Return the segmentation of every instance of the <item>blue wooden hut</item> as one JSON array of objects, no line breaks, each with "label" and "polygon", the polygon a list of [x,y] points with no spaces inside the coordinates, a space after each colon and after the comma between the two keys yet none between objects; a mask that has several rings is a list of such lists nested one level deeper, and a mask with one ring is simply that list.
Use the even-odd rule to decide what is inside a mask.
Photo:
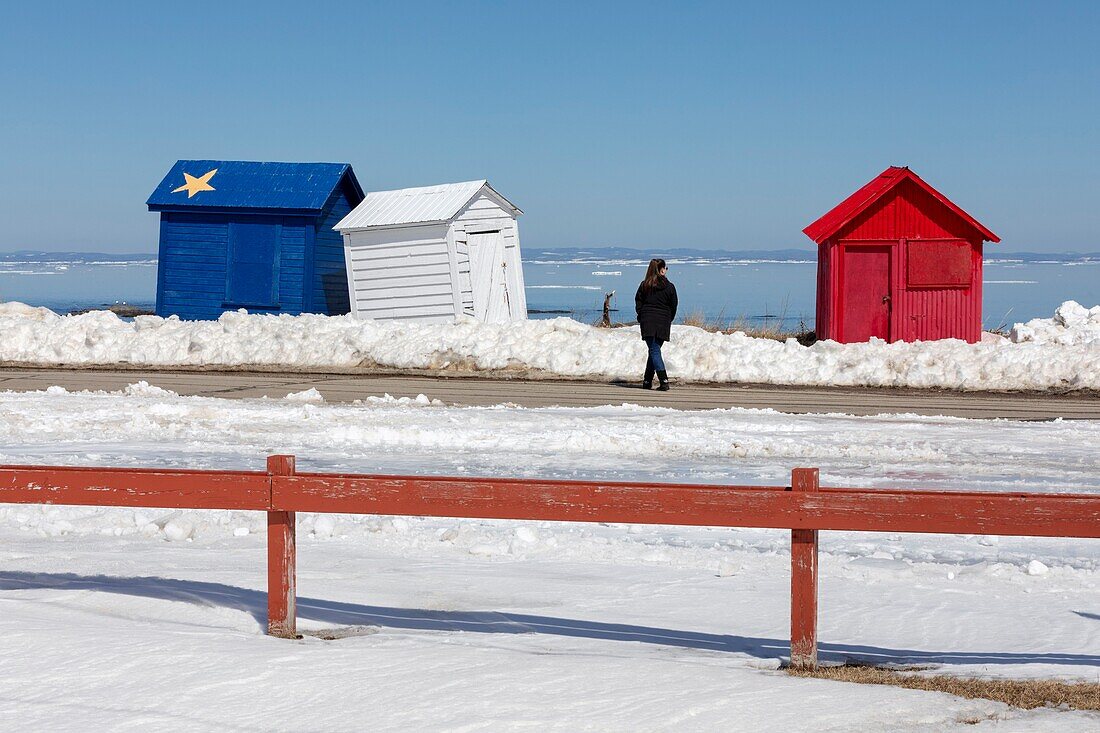
[{"label": "blue wooden hut", "polygon": [[176,315],[185,320],[216,319],[222,312],[242,308],[252,312],[297,314],[307,312],[335,315],[350,311],[342,236],[332,228],[365,198],[349,164],[180,160],[174,165],[147,201],[148,209],[161,214],[156,313],[161,316]]}]

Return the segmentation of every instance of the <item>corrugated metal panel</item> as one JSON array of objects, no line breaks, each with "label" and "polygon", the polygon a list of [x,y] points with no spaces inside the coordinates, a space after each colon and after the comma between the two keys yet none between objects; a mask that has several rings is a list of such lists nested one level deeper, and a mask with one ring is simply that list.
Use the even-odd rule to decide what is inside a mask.
[{"label": "corrugated metal panel", "polygon": [[854,221],[882,200],[889,193],[899,186],[909,184],[940,204],[937,208],[945,209],[970,230],[966,235],[957,235],[970,239],[975,231],[982,239],[993,242],[1000,242],[999,238],[970,215],[906,167],[889,167],[878,176],[845,199],[835,207],[803,230],[806,235],[820,244],[836,236],[852,237],[848,230]]},{"label": "corrugated metal panel", "polygon": [[[842,290],[845,269],[851,265],[846,253],[853,248],[887,246],[891,248],[891,288],[890,339],[907,341],[958,338],[973,342],[980,339],[982,322],[982,240],[988,230],[979,230],[929,186],[914,176],[901,177],[877,193],[859,212],[847,218],[821,246],[822,267],[819,276],[817,323],[819,337],[841,339],[847,331],[844,320],[859,317],[845,300]],[[909,282],[909,246],[928,247],[934,242],[946,245],[962,240],[972,249],[970,281],[937,284],[917,278]],[[835,211],[844,209],[847,204],[841,204]],[[895,169],[908,174],[907,169]]]},{"label": "corrugated metal panel", "polygon": [[351,187],[358,194],[352,204],[358,203],[362,192],[348,164],[332,163],[296,163],[196,160],[181,160],[176,163],[146,201],[151,211],[182,208],[223,210],[227,209],[321,211],[346,174]]},{"label": "corrugated metal panel", "polygon": [[944,238],[973,240],[980,237],[972,228],[939,203],[936,199],[915,184],[906,182],[896,187],[877,201],[845,226],[837,235],[843,239],[898,239],[903,237],[909,239],[940,239]]},{"label": "corrugated metal panel", "polygon": [[[465,182],[369,193],[351,213],[336,225],[337,231],[347,231],[377,227],[406,225],[448,221],[457,215],[483,188],[487,188],[507,203],[485,180]],[[519,209],[510,204],[517,214]]]},{"label": "corrugated metal panel", "polygon": [[376,192],[369,192],[358,206],[335,227],[341,231],[371,227],[447,221],[457,214],[486,184],[485,180]]}]

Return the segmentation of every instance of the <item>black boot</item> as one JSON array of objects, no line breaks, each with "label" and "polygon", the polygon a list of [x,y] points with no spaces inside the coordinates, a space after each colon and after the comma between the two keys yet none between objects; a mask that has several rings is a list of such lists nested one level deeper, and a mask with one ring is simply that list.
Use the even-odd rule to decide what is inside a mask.
[{"label": "black boot", "polygon": [[653,378],[656,371],[651,366],[647,365],[643,379],[642,388],[647,390],[652,389]]},{"label": "black boot", "polygon": [[658,391],[669,391],[670,388],[666,370],[657,370],[656,374],[659,380],[659,384]]}]

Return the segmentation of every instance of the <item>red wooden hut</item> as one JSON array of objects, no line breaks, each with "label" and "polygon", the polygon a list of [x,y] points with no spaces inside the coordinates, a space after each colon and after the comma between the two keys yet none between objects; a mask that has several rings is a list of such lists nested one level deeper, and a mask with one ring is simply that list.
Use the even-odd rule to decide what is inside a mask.
[{"label": "red wooden hut", "polygon": [[1000,242],[997,236],[906,167],[890,167],[802,231],[819,245],[816,326],[817,338],[859,343],[874,336],[891,342],[959,338],[974,343],[981,339],[982,309],[982,259],[983,241]]}]

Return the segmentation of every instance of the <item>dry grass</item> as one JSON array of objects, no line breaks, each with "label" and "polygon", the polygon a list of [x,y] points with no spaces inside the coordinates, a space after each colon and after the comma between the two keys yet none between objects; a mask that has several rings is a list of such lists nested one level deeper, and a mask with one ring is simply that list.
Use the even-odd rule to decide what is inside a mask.
[{"label": "dry grass", "polygon": [[844,665],[845,666],[822,667],[815,670],[787,669],[792,676],[807,677],[863,684],[891,685],[911,689],[941,692],[965,698],[977,698],[998,701],[1019,708],[1029,709],[1046,706],[1063,706],[1078,710],[1100,710],[1100,682],[1071,683],[1049,680],[1015,680],[964,678],[943,675],[929,676],[910,674],[872,666]]},{"label": "dry grass", "polygon": [[740,331],[751,337],[785,341],[789,338],[795,338],[802,342],[812,333],[800,322],[798,330],[784,330],[785,314],[780,315],[772,325],[751,324],[744,315],[732,320],[725,318],[723,314],[707,319],[701,311],[694,311],[683,318],[682,324],[699,328],[709,332],[728,334]]},{"label": "dry grass", "polygon": [[[730,334],[741,331],[752,338],[765,338],[783,342],[790,338],[794,338],[804,345],[810,345],[816,341],[816,335],[801,322],[797,330],[784,330],[783,324],[786,320],[787,309],[786,305],[770,326],[766,318],[764,325],[752,323],[743,315],[735,319],[727,319],[722,311],[716,316],[707,318],[701,309],[694,311],[681,318],[679,323],[714,333]],[[603,328],[616,328],[634,325],[637,322],[613,322],[610,317],[610,298],[615,295],[613,291],[605,295],[604,314],[600,319],[593,321],[591,325]]]},{"label": "dry grass", "polygon": [[996,334],[1007,337],[1011,328],[1009,325],[1009,318],[1013,309],[1009,308],[1001,319],[998,325],[995,327],[987,329],[982,329]]}]

